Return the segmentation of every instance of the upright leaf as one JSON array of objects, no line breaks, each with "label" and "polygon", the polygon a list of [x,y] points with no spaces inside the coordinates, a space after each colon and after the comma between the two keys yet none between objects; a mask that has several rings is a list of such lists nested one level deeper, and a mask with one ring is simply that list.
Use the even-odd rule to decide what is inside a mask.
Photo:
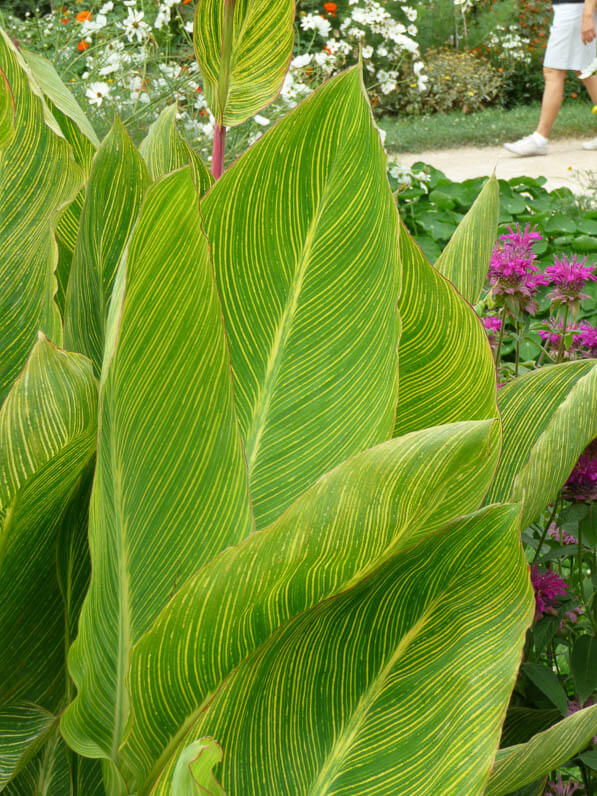
[{"label": "upright leaf", "polygon": [[179,755],[172,781],[172,794],[178,796],[225,796],[224,792],[217,782],[212,771],[213,767],[222,760],[223,751],[212,738],[202,738],[192,743]]},{"label": "upright leaf", "polygon": [[496,176],[492,175],[467,213],[457,227],[445,249],[435,263],[435,268],[449,280],[458,290],[466,301],[475,304],[479,299],[487,279],[492,251],[497,234],[500,204],[500,190]]},{"label": "upright leaf", "polygon": [[[212,731],[226,753],[215,773],[227,793],[365,794],[482,793],[493,762],[504,712],[515,680],[527,628],[534,612],[534,600],[519,536],[518,506],[493,506],[448,525],[399,550],[371,572],[350,582],[344,590],[285,623],[262,648],[238,666],[219,690],[207,702],[181,746]],[[168,794],[174,764],[170,763],[151,793]]]},{"label": "upright leaf", "polygon": [[[61,343],[62,331],[59,313],[55,303],[57,250],[54,231],[61,209],[76,196],[82,180],[82,172],[73,159],[71,149],[62,135],[24,61],[5,33],[0,29],[0,110],[3,116],[0,155],[0,320],[0,405],[25,363],[40,329],[56,342]],[[10,135],[11,109],[14,134]]]},{"label": "upright leaf", "polygon": [[213,185],[213,178],[205,165],[199,156],[186,141],[181,137],[176,128],[176,105],[170,105],[164,109],[156,121],[152,124],[146,137],[140,145],[140,151],[147,165],[151,179],[155,180],[185,165],[190,165],[193,181],[200,197]]},{"label": "upright leaf", "polygon": [[47,711],[30,703],[19,703],[9,706],[0,707],[0,790],[1,792],[11,779],[22,769],[43,743],[45,737],[57,721],[55,717]]},{"label": "upright leaf", "polygon": [[503,438],[503,450],[498,469],[486,502],[513,500],[523,502],[522,527],[531,523],[556,496],[567,479],[584,448],[597,436],[597,360],[581,360],[542,368],[512,381],[499,391],[498,400],[502,420]]},{"label": "upright leaf", "polygon": [[248,463],[257,527],[264,528],[320,476],[346,458],[391,436],[397,397],[397,347],[399,328],[396,306],[399,286],[398,221],[385,173],[385,159],[362,87],[359,70],[354,68],[329,81],[265,135],[229,169],[204,198],[202,206],[224,312],[235,385],[235,399]]},{"label": "upright leaf", "polygon": [[[96,415],[96,386],[89,361],[77,354],[66,354],[41,335],[21,373],[0,410],[0,639],[10,639],[10,643],[0,645],[0,705],[30,699],[53,713],[64,703],[66,684],[65,659],[65,607],[57,574],[57,551],[64,515],[95,449]],[[78,532],[71,526],[70,534]]]},{"label": "upright leaf", "polygon": [[528,743],[502,749],[498,751],[485,796],[502,796],[533,782],[549,772],[556,769],[589,744],[592,738],[597,732],[597,706],[591,706],[575,713],[533,737]]},{"label": "upright leaf", "polygon": [[597,637],[584,634],[578,637],[575,641],[570,654],[570,665],[580,705],[582,706],[597,687]]},{"label": "upright leaf", "polygon": [[206,98],[218,124],[225,127],[238,125],[273,101],[281,89],[292,53],[295,3],[291,0],[203,0],[196,5],[194,28],[194,44],[196,57],[202,71]]},{"label": "upright leaf", "polygon": [[167,761],[178,754],[181,740],[229,673],[290,618],[345,589],[400,550],[478,506],[490,481],[498,452],[490,445],[492,421],[439,426],[392,440],[353,457],[320,479],[268,528],[216,557],[183,587],[133,650],[129,677],[132,719],[121,756],[129,775],[131,787],[146,793]]},{"label": "upright leaf", "polygon": [[196,192],[187,167],[160,180],[149,189],[116,280],[108,321],[107,344],[100,389],[98,455],[90,512],[91,582],[79,623],[79,635],[72,647],[69,664],[79,694],[62,718],[62,733],[71,747],[85,756],[116,759],[128,713],[128,695],[125,687],[130,649],[185,580],[222,548],[240,541],[253,529],[246,470],[233,409],[232,388],[223,326],[205,238],[202,234]]},{"label": "upright leaf", "polygon": [[101,369],[105,338],[105,328],[110,298],[117,268],[138,215],[144,194],[150,180],[145,164],[120,121],[116,118],[112,128],[93,160],[82,211],[66,297],[65,322],[65,341],[67,346],[86,354],[93,362],[97,375]]},{"label": "upright leaf", "polygon": [[401,332],[399,358],[400,394],[394,430],[394,436],[439,424],[497,416],[495,369],[487,338],[477,315],[447,280],[430,265],[402,223],[400,235],[400,252],[402,267],[402,288],[399,305],[402,328]]},{"label": "upright leaf", "polygon": [[[64,136],[72,148],[74,158],[88,178],[92,158],[100,142],[91,124],[72,94],[64,84],[50,61],[31,51],[23,51],[23,55],[45,97],[46,101]],[[64,209],[56,228],[56,235],[59,251],[59,257],[56,272],[58,287],[56,301],[63,314],[66,291],[84,196],[84,189],[81,189],[74,200]]]}]

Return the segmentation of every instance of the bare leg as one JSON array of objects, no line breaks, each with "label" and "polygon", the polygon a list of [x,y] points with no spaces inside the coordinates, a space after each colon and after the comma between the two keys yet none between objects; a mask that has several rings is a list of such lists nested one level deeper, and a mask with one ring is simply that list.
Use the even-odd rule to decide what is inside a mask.
[{"label": "bare leg", "polygon": [[597,74],[595,74],[581,81],[584,85],[593,103],[597,105]]},{"label": "bare leg", "polygon": [[547,139],[550,134],[553,126],[563,101],[564,86],[566,71],[562,70],[544,67],[543,72],[544,73],[545,85],[542,102],[540,120],[536,131]]}]

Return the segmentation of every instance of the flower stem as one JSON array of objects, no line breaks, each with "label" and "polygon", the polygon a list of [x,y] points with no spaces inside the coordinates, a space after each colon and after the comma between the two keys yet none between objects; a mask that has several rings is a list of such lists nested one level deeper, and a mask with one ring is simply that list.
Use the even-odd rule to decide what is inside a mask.
[{"label": "flower stem", "polygon": [[214,178],[218,179],[221,175],[223,171],[224,163],[226,127],[215,124],[212,154],[212,173]]},{"label": "flower stem", "polygon": [[559,345],[557,357],[557,363],[562,362],[565,348],[565,338],[567,327],[568,313],[569,309],[567,304],[564,311],[563,323],[562,328],[562,332]]},{"label": "flower stem", "polygon": [[520,347],[520,337],[521,331],[520,324],[517,320],[516,325],[516,335],[515,360],[515,377],[519,376],[519,369]]},{"label": "flower stem", "polygon": [[558,510],[559,498],[556,498],[552,511],[544,527],[539,543],[538,547],[536,549],[535,554],[532,560],[531,564],[535,563],[539,555],[546,538],[548,530],[554,519]]},{"label": "flower stem", "polygon": [[502,308],[501,315],[501,323],[500,332],[496,349],[495,356],[495,360],[496,374],[500,375],[499,374],[499,367],[501,359],[501,350],[503,341],[505,324],[505,308]]}]

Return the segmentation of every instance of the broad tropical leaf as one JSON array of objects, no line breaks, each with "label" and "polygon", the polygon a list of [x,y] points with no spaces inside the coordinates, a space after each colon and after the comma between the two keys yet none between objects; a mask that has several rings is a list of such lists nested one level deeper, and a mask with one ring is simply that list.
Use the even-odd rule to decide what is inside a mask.
[{"label": "broad tropical leaf", "polygon": [[184,586],[133,650],[129,680],[133,720],[121,756],[135,786],[145,793],[165,762],[178,753],[181,739],[228,674],[265,641],[286,620],[339,593],[396,552],[462,514],[477,509],[491,478],[498,451],[491,446],[493,420],[440,426],[392,440],[353,457],[323,477],[268,528],[218,556]]},{"label": "broad tropical leaf", "polygon": [[[4,32],[0,28],[0,91],[3,95],[0,105],[4,132],[0,136],[4,143],[0,151],[0,262],[0,406],[14,381],[24,366],[40,328],[57,343],[61,343],[62,331],[59,312],[55,303],[57,251],[54,230],[62,208],[75,197],[82,181],[82,172],[73,159],[70,147],[63,137],[23,59]],[[14,135],[9,138],[10,112],[12,106]]]},{"label": "broad tropical leaf", "polygon": [[[10,639],[10,643],[0,645],[0,705],[23,700],[32,701],[54,713],[64,702],[66,681],[65,664],[65,612],[72,613],[64,603],[57,573],[57,552],[67,509],[78,491],[87,466],[95,450],[96,416],[96,385],[89,361],[77,354],[66,354],[40,334],[22,373],[14,384],[0,411],[0,639]],[[78,530],[70,525],[67,533],[74,535]],[[59,569],[67,577],[67,570]]]},{"label": "broad tropical leaf", "polygon": [[179,796],[225,796],[224,792],[215,778],[212,770],[214,766],[222,760],[223,751],[212,738],[201,738],[191,744],[179,755],[173,777],[172,784],[172,794]]},{"label": "broad tropical leaf", "polygon": [[449,280],[458,290],[466,301],[475,304],[479,299],[487,279],[492,251],[497,233],[500,203],[500,190],[496,176],[492,175],[467,213],[456,229],[445,249],[435,263],[435,268]]},{"label": "broad tropical leaf", "polygon": [[489,344],[479,318],[448,281],[431,266],[402,223],[400,234],[400,251],[402,267],[402,287],[399,306],[402,327],[399,356],[400,393],[394,431],[395,436],[435,425],[467,420],[497,417],[495,369]]},{"label": "broad tropical leaf", "polygon": [[2,791],[8,782],[26,765],[28,761],[38,750],[57,719],[47,711],[31,703],[19,703],[0,707],[0,791]]},{"label": "broad tropical leaf", "polygon": [[66,297],[65,322],[65,342],[68,347],[86,354],[92,361],[97,375],[101,370],[105,338],[105,327],[110,299],[117,268],[138,215],[146,188],[151,180],[144,162],[120,121],[116,118],[112,128],[93,160],[80,221]]},{"label": "broad tropical leaf", "polygon": [[[23,56],[31,70],[62,133],[72,148],[74,159],[81,166],[86,179],[89,174],[92,158],[100,142],[91,124],[72,94],[62,82],[54,67],[48,60],[37,54],[29,51],[23,51]],[[66,292],[85,189],[81,189],[74,200],[64,209],[56,228],[59,256],[56,274],[58,285],[56,301],[63,314]]]},{"label": "broad tropical leaf", "polygon": [[234,378],[236,406],[247,457],[257,528],[265,527],[318,478],[346,458],[391,436],[397,398],[397,349],[399,326],[396,308],[399,287],[398,220],[385,173],[385,158],[362,87],[359,70],[354,68],[329,81],[266,134],[228,170],[203,199],[202,207],[224,313]]},{"label": "broad tropical leaf", "polygon": [[169,105],[160,115],[156,121],[152,124],[146,137],[141,144],[139,149],[147,165],[151,179],[155,180],[185,165],[190,165],[193,180],[199,196],[203,196],[213,183],[213,178],[205,165],[199,156],[181,136],[176,129],[176,105]]},{"label": "broad tropical leaf", "polygon": [[499,391],[498,400],[502,420],[503,450],[496,476],[486,502],[507,501],[519,501],[523,503],[522,526],[528,526],[556,496],[567,479],[584,448],[597,436],[597,360],[581,360],[542,368],[514,380]]},{"label": "broad tropical leaf", "polygon": [[[226,793],[372,794],[483,793],[499,740],[502,719],[515,680],[527,627],[533,616],[534,600],[519,535],[518,506],[495,506],[458,520],[403,547],[372,571],[354,578],[341,592],[307,610],[282,626],[263,647],[238,666],[219,690],[206,703],[194,727],[190,727],[181,746],[212,732],[226,753],[215,773]],[[168,764],[152,794],[168,794],[174,763]]]},{"label": "broad tropical leaf", "polygon": [[485,796],[502,796],[533,782],[560,766],[589,744],[593,736],[597,734],[597,706],[591,706],[575,713],[535,736],[527,743],[498,750],[495,763]]},{"label": "broad tropical leaf", "polygon": [[512,746],[522,743],[526,743],[534,735],[546,729],[561,720],[562,716],[558,709],[536,709],[519,706],[510,706],[507,712],[502,730],[501,746]]},{"label": "broad tropical leaf", "polygon": [[79,635],[71,649],[69,667],[79,693],[62,718],[62,733],[71,747],[85,756],[115,758],[129,710],[125,685],[130,649],[185,580],[222,548],[239,542],[253,529],[246,470],[233,409],[231,378],[222,320],[190,171],[186,167],[153,184],[148,192],[117,277],[108,320],[107,345],[100,386],[98,457],[90,510],[91,582],[79,623]]},{"label": "broad tropical leaf", "polygon": [[[71,786],[71,773],[69,765],[69,752],[61,738],[57,726],[41,750],[18,776],[11,781],[3,792],[7,796],[61,796],[75,796]],[[99,791],[87,790],[78,792],[91,796],[95,793],[100,796]]]},{"label": "broad tropical leaf", "polygon": [[291,0],[206,0],[201,0],[196,7],[194,26],[194,44],[196,57],[202,71],[206,98],[218,124],[225,127],[238,125],[273,101],[281,89],[292,53],[295,3]]}]

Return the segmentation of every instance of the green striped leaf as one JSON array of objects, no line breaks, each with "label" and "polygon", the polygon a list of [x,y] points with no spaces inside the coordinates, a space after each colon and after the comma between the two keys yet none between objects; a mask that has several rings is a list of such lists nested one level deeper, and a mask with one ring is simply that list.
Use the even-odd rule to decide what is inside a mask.
[{"label": "green striped leaf", "polygon": [[[133,651],[129,678],[132,717],[121,757],[130,775],[131,787],[146,793],[167,761],[178,754],[181,740],[229,673],[291,617],[341,592],[396,552],[460,515],[478,508],[492,475],[498,451],[490,445],[494,420],[440,426],[392,440],[353,457],[322,477],[267,529],[248,538],[244,543],[219,555],[182,588]],[[239,793],[255,792],[240,788]]]},{"label": "green striped leaf", "polygon": [[[23,55],[45,97],[46,102],[58,124],[62,133],[72,148],[74,159],[83,170],[86,179],[88,177],[93,156],[100,143],[91,124],[72,94],[62,82],[54,67],[48,60],[37,54],[29,51],[23,51]],[[84,196],[83,188],[63,212],[56,228],[56,234],[59,250],[59,256],[56,274],[58,285],[56,301],[63,314],[66,291]]]},{"label": "green striped leaf", "polygon": [[156,180],[160,177],[186,165],[190,165],[193,181],[200,197],[213,185],[213,179],[207,168],[199,156],[181,136],[176,127],[176,105],[170,105],[164,109],[158,118],[150,127],[148,134],[141,144],[139,150],[145,161],[152,180]]},{"label": "green striped leaf", "polygon": [[46,736],[56,722],[56,718],[51,714],[38,706],[28,703],[20,703],[0,708],[0,792],[27,763],[43,743]]},{"label": "green striped leaf", "polygon": [[105,327],[110,299],[117,268],[138,215],[145,191],[150,181],[145,164],[121,122],[116,118],[111,130],[94,157],[81,215],[66,298],[65,321],[65,342],[68,347],[86,354],[92,361],[98,376],[101,369],[105,338]]},{"label": "green striped leaf", "polygon": [[[515,680],[527,628],[533,616],[534,600],[519,536],[518,506],[494,506],[457,521],[403,547],[367,575],[353,579],[342,592],[287,621],[262,648],[238,666],[219,690],[210,697],[196,723],[186,734],[184,744],[209,732],[217,737],[225,755],[215,774],[227,793],[360,794],[483,793],[497,747],[502,720]],[[168,794],[174,763],[170,764],[151,793]]]},{"label": "green striped leaf", "polygon": [[190,171],[187,167],[159,180],[149,190],[117,276],[108,321],[107,345],[100,385],[98,457],[90,510],[91,582],[79,623],[79,634],[70,651],[69,666],[79,694],[62,717],[61,730],[70,747],[83,755],[115,760],[128,714],[128,698],[125,686],[130,649],[185,580],[222,548],[240,542],[253,528],[246,470],[233,409],[232,388],[223,325]]},{"label": "green striped leaf", "polygon": [[96,386],[89,361],[77,354],[66,354],[40,334],[22,373],[14,384],[0,411],[0,638],[10,639],[10,644],[0,645],[0,705],[25,700],[32,701],[54,713],[65,700],[65,639],[69,638],[65,625],[65,612],[73,614],[63,600],[60,576],[68,577],[68,570],[56,566],[61,533],[77,534],[85,540],[84,529],[71,526],[64,532],[65,513],[78,491],[87,466],[95,450],[96,414]]},{"label": "green striped leaf", "polygon": [[399,286],[398,221],[385,173],[385,158],[362,87],[359,69],[354,68],[329,81],[266,134],[220,178],[201,203],[224,313],[234,378],[236,406],[247,457],[257,528],[264,528],[319,477],[346,458],[391,436],[397,397],[397,347],[399,328],[396,306]]},{"label": "green striped leaf", "polygon": [[290,61],[293,43],[294,0],[201,0],[196,7],[194,26],[194,42],[195,54],[203,75],[205,96],[218,124],[225,127],[238,125],[273,101],[281,89]]},{"label": "green striped leaf", "polygon": [[458,290],[466,301],[475,304],[479,299],[487,279],[491,256],[497,233],[500,205],[500,192],[498,180],[492,175],[469,210],[456,229],[446,247],[435,263],[435,268],[449,280]]},{"label": "green striped leaf", "polygon": [[597,360],[582,360],[542,368],[514,380],[499,391],[498,400],[502,420],[503,448],[499,466],[486,503],[507,500],[523,502],[522,527],[528,526],[556,496],[567,479],[584,448],[597,436]]},{"label": "green striped leaf", "polygon": [[73,159],[71,150],[50,113],[26,64],[4,32],[0,29],[0,91],[5,96],[1,103],[5,119],[7,103],[13,107],[14,136],[8,140],[6,132],[0,136],[5,142],[0,151],[0,281],[2,288],[0,295],[0,406],[14,381],[24,366],[40,328],[55,342],[61,343],[62,331],[58,309],[55,303],[57,250],[53,231],[63,206],[74,198],[82,181],[82,172]]},{"label": "green striped leaf", "polygon": [[400,233],[400,252],[402,267],[402,288],[399,305],[402,328],[399,351],[400,394],[393,436],[439,424],[497,417],[495,368],[487,337],[476,314],[449,282],[430,265],[402,223]]},{"label": "green striped leaf", "polygon": [[486,796],[501,796],[534,782],[551,771],[556,769],[586,747],[597,733],[597,706],[591,706],[575,713],[535,736],[527,743],[499,750],[486,792]]},{"label": "green striped leaf", "polygon": [[69,762],[69,753],[56,728],[43,748],[21,773],[15,779],[11,781],[3,792],[7,796],[63,796],[73,796],[77,793],[93,796],[100,796],[100,791],[88,790],[74,791],[71,785],[79,783],[72,783]]}]

